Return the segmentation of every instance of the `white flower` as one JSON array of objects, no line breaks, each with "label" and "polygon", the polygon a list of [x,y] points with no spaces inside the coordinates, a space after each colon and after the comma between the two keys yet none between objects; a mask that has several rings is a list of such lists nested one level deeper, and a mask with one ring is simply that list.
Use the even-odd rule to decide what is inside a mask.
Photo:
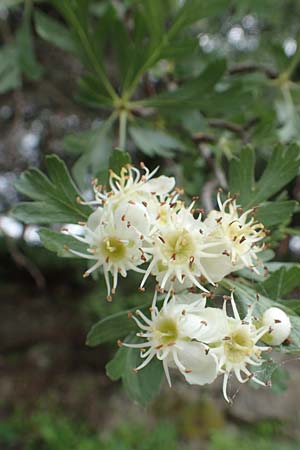
[{"label": "white flower", "polygon": [[256,222],[254,218],[248,219],[249,215],[254,213],[255,209],[251,209],[245,212],[241,212],[241,209],[237,206],[235,197],[229,198],[223,203],[221,202],[220,193],[218,193],[217,199],[220,211],[213,210],[208,215],[204,222],[210,231],[208,238],[214,242],[219,242],[219,247],[211,247],[211,253],[220,252],[220,258],[213,265],[211,260],[205,260],[203,263],[213,281],[218,281],[232,271],[241,269],[243,267],[251,268],[256,272],[257,258],[256,253],[262,250],[264,247],[257,244],[267,235],[263,224]]},{"label": "white flower", "polygon": [[194,285],[203,290],[207,291],[203,286],[200,279],[203,277],[213,284],[213,282],[202,263],[202,258],[219,258],[218,254],[209,253],[209,249],[219,244],[214,242],[207,242],[207,233],[205,225],[201,221],[201,215],[196,220],[192,214],[193,202],[188,209],[181,205],[179,209],[175,208],[174,212],[166,214],[166,220],[161,227],[159,221],[155,226],[152,238],[148,242],[148,246],[143,250],[152,257],[141,284],[142,288],[150,274],[154,275],[162,290],[171,288],[177,290],[180,285],[184,288],[190,287]]},{"label": "white flower", "polygon": [[288,316],[284,311],[279,308],[275,307],[271,307],[265,311],[262,317],[262,324],[268,327],[268,332],[261,338],[266,344],[274,346],[280,345],[289,337],[291,330],[291,324],[290,320]]},{"label": "white flower", "polygon": [[145,174],[143,174],[136,168],[128,164],[122,168],[119,175],[115,173],[111,170],[109,177],[109,185],[111,190],[107,191],[102,185],[98,185],[98,181],[94,180],[93,185],[95,200],[91,202],[80,202],[84,204],[104,205],[108,203],[113,210],[124,202],[138,203],[144,206],[147,210],[152,220],[156,219],[157,213],[160,203],[170,199],[177,198],[177,190],[173,191],[175,184],[175,179],[172,177],[161,176],[153,178],[158,169],[158,167],[152,172],[141,162],[141,168]]},{"label": "white flower", "polygon": [[203,298],[198,296],[198,301],[186,304],[181,302],[182,298],[178,303],[173,295],[170,300],[170,292],[165,298],[162,308],[159,310],[156,305],[157,295],[156,291],[151,309],[151,318],[146,317],[140,310],[136,312],[138,318],[132,316],[142,331],[136,335],[146,339],[143,343],[135,344],[123,343],[119,342],[119,345],[141,349],[141,356],[144,360],[135,370],[137,371],[143,368],[155,357],[162,361],[163,366],[168,383],[171,387],[171,381],[169,372],[169,368],[177,368],[183,375],[188,383],[201,385],[212,382],[217,377],[217,359],[214,354],[208,352],[208,345],[201,343],[202,339],[210,341],[212,338],[211,327],[215,318],[213,312],[214,308],[204,308]]},{"label": "white flower", "polygon": [[[111,301],[111,294],[114,294],[117,286],[119,273],[125,278],[128,270],[133,270],[141,273],[145,272],[138,267],[147,260],[147,258],[141,248],[143,244],[143,237],[142,233],[147,230],[148,225],[146,212],[137,206],[122,204],[114,212],[109,208],[99,208],[91,214],[86,224],[82,226],[84,235],[80,236],[64,230],[69,234],[87,246],[87,253],[79,252],[69,248],[67,250],[78,256],[94,261],[94,264],[84,273],[84,277],[88,276],[94,271],[102,267],[107,287],[107,299]],[[112,288],[111,286],[109,274],[111,274],[113,279]]]},{"label": "white flower", "polygon": [[[265,386],[266,384],[255,377],[253,373],[249,370],[248,365],[259,366],[262,364],[261,352],[269,350],[269,347],[259,346],[257,344],[269,327],[263,326],[256,328],[252,314],[255,303],[249,307],[249,311],[245,318],[241,320],[232,293],[231,297],[224,297],[223,313],[227,320],[227,330],[221,341],[214,343],[211,347],[210,351],[216,355],[219,361],[219,369],[220,373],[224,373],[223,386],[223,394],[226,401],[230,402],[227,393],[227,385],[229,376],[233,372],[240,383],[247,382],[250,378],[257,383]],[[231,305],[234,317],[229,317],[226,312],[227,299],[231,301]],[[243,373],[247,376],[245,378],[241,377]]]}]

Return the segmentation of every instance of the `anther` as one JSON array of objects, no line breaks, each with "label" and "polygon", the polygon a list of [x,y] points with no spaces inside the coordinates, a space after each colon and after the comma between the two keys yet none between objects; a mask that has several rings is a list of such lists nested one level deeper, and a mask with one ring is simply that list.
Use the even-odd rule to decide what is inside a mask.
[{"label": "anther", "polygon": [[129,310],[127,314],[128,318],[132,318],[133,316],[132,312],[130,311]]},{"label": "anther", "polygon": [[118,340],[117,343],[118,347],[122,347],[123,343],[121,340]]}]

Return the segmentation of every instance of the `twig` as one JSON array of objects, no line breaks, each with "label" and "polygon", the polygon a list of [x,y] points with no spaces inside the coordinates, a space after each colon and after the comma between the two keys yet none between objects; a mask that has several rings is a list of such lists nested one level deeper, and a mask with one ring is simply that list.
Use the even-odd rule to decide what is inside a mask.
[{"label": "twig", "polygon": [[230,68],[229,69],[228,73],[231,75],[244,74],[250,73],[259,72],[263,73],[266,77],[270,79],[274,79],[278,78],[279,74],[277,70],[271,67],[266,66],[262,64],[252,63],[245,63],[241,64],[238,64]]}]

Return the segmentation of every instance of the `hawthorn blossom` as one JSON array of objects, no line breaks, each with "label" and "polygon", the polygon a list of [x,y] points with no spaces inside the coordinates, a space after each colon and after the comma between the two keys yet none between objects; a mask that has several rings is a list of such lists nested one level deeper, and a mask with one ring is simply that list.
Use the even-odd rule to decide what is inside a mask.
[{"label": "hawthorn blossom", "polygon": [[[209,251],[214,254],[219,253],[220,256],[215,262],[210,259],[205,259],[204,264],[211,279],[216,282],[220,280],[233,271],[246,267],[251,269],[257,271],[256,267],[258,259],[256,254],[265,248],[258,243],[266,236],[266,231],[263,224],[256,221],[253,216],[255,209],[251,209],[244,212],[237,206],[235,196],[228,198],[223,204],[221,200],[220,193],[218,193],[217,199],[219,211],[214,210],[210,212],[204,222],[209,230],[209,239],[216,243],[220,246],[211,247]],[[249,221],[249,215],[253,215],[252,216]]]},{"label": "hawthorn blossom", "polygon": [[161,289],[177,289],[180,285],[185,288],[196,286],[207,293],[207,289],[203,286],[201,277],[213,284],[212,279],[205,269],[205,265],[201,263],[203,257],[215,259],[220,256],[209,251],[219,243],[211,242],[207,242],[207,229],[201,220],[201,214],[196,219],[192,213],[194,202],[187,209],[182,205],[177,209],[172,212],[167,211],[166,215],[166,219],[162,225],[158,221],[144,251],[152,257],[141,283],[141,289],[150,275],[154,275],[159,284]]},{"label": "hawthorn blossom", "polygon": [[110,170],[109,175],[109,183],[110,191],[105,186],[99,185],[97,179],[93,181],[93,187],[95,200],[88,202],[80,202],[84,204],[103,205],[108,203],[112,209],[117,207],[124,202],[134,204],[139,204],[148,212],[153,222],[156,218],[158,209],[161,202],[170,201],[178,197],[178,191],[174,190],[175,184],[175,178],[164,176],[154,177],[158,167],[151,172],[142,162],[141,164],[141,170],[145,173],[143,174],[135,167],[128,164],[122,168],[119,175]]},{"label": "hawthorn blossom", "polygon": [[[245,318],[241,319],[234,300],[233,293],[230,297],[224,297],[223,312],[227,322],[227,330],[221,341],[216,341],[211,347],[210,351],[218,358],[219,364],[219,372],[224,374],[223,383],[223,394],[226,401],[230,402],[227,393],[228,376],[233,372],[240,383],[244,383],[251,379],[255,382],[266,387],[266,384],[260,380],[249,370],[248,366],[260,366],[263,361],[261,356],[262,352],[269,350],[269,347],[257,345],[258,341],[262,338],[268,329],[268,326],[263,325],[257,328],[255,325],[255,320],[252,315],[255,304],[251,305]],[[230,301],[233,313],[233,317],[228,316],[226,310],[227,300]],[[242,373],[247,376],[244,379]]]},{"label": "hawthorn blossom", "polygon": [[201,341],[209,342],[216,337],[215,321],[217,308],[204,308],[205,302],[202,297],[196,302],[183,303],[184,299],[178,299],[169,292],[166,296],[160,311],[157,306],[157,291],[152,302],[150,319],[139,310],[135,312],[138,317],[132,316],[141,331],[136,335],[146,340],[139,344],[124,343],[119,341],[119,345],[141,349],[140,357],[145,360],[134,371],[139,371],[148,365],[154,357],[161,360],[168,383],[171,387],[169,368],[177,368],[185,378],[188,383],[201,385],[210,383],[216,378],[218,371],[217,357],[212,353],[208,352],[208,346]]},{"label": "hawthorn blossom", "polygon": [[262,317],[262,325],[267,326],[268,330],[262,339],[266,344],[273,346],[281,345],[289,336],[291,331],[291,324],[290,320],[288,316],[284,311],[279,308],[275,307],[271,307],[265,311]]},{"label": "hawthorn blossom", "polygon": [[[111,301],[111,295],[114,294],[117,286],[119,273],[125,278],[128,270],[133,270],[141,273],[145,272],[138,267],[144,263],[147,259],[143,252],[139,250],[143,244],[143,238],[142,233],[148,225],[144,211],[140,212],[131,209],[131,205],[125,204],[116,209],[114,213],[109,209],[98,208],[90,216],[86,224],[82,226],[83,236],[71,233],[67,229],[63,230],[87,246],[86,253],[81,252],[68,248],[67,250],[73,254],[95,262],[82,276],[86,277],[101,267],[103,271],[107,287],[107,299]],[[125,209],[127,219],[123,221]],[[110,280],[110,273],[112,276],[112,287]]]}]

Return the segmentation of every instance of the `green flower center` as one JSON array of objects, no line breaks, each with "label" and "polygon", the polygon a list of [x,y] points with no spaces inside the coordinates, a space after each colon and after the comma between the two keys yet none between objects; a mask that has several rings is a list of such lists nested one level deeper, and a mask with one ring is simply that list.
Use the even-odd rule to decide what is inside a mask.
[{"label": "green flower center", "polygon": [[190,235],[188,231],[184,230],[172,232],[164,237],[164,244],[162,244],[162,251],[164,255],[168,260],[172,260],[176,263],[181,264],[186,262],[193,254],[195,249],[193,240]]},{"label": "green flower center", "polygon": [[125,256],[126,252],[126,248],[125,244],[118,239],[113,237],[108,237],[102,240],[101,248],[102,252],[106,255],[106,257],[113,261],[117,261],[122,260]]},{"label": "green flower center", "polygon": [[167,345],[176,341],[178,337],[178,331],[176,322],[173,319],[164,317],[159,319],[158,320],[155,325],[154,332],[156,336],[156,337],[163,345]]},{"label": "green flower center", "polygon": [[249,334],[246,330],[240,329],[229,335],[230,339],[227,340],[224,345],[226,358],[232,363],[240,363],[245,360],[246,357],[251,355],[253,351],[253,347],[254,345],[252,340]]}]

